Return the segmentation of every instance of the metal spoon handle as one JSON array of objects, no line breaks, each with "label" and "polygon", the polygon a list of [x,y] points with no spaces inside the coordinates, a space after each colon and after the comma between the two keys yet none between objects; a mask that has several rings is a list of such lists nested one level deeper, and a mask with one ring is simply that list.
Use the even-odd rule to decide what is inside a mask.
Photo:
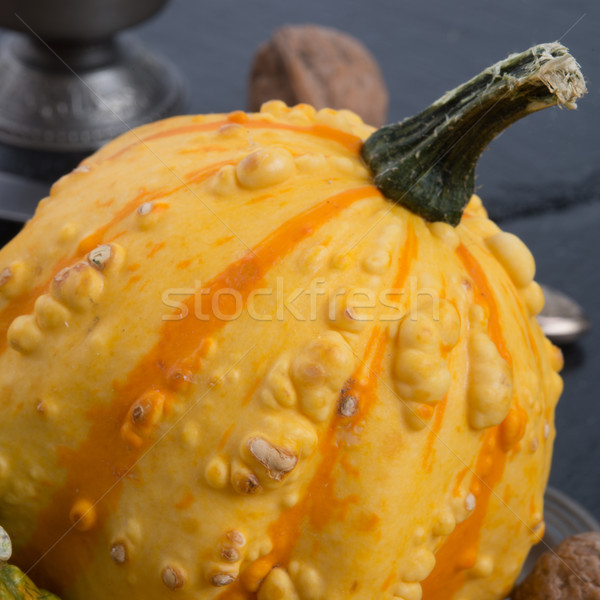
[{"label": "metal spoon handle", "polygon": [[580,305],[568,296],[546,285],[541,285],[546,300],[544,308],[537,318],[544,333],[551,341],[559,345],[573,342],[588,331],[591,326],[589,319]]}]

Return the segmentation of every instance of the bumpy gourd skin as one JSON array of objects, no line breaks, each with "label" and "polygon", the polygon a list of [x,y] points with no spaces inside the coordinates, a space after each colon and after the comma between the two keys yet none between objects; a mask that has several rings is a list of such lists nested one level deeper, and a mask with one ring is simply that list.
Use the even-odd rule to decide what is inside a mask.
[{"label": "bumpy gourd skin", "polygon": [[371,131],[354,114],[271,102],[260,113],[179,117],[137,129],[103,148],[55,185],[25,230],[0,252],[1,288],[0,521],[13,538],[16,562],[41,585],[68,600],[243,599],[314,599],[495,600],[505,597],[531,544],[543,534],[542,501],[551,458],[554,407],[561,391],[560,354],[543,336],[534,318],[544,304],[530,253],[520,241],[489,222],[478,198],[473,197],[458,227],[426,222],[381,196],[359,156],[361,142]]}]

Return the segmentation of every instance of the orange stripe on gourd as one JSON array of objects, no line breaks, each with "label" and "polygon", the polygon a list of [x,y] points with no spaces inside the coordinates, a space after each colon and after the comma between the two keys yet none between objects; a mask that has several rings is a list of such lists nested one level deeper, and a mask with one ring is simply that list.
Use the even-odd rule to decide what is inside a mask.
[{"label": "orange stripe on gourd", "polygon": [[461,244],[455,251],[475,284],[474,290],[476,303],[488,309],[488,334],[496,346],[501,357],[512,367],[512,357],[507,347],[500,322],[500,312],[484,271],[479,263],[468,250],[465,245]]},{"label": "orange stripe on gourd", "polygon": [[[351,504],[359,501],[355,496],[340,499],[336,495],[336,486],[332,476],[335,466],[339,463],[344,472],[352,471],[352,466],[344,461],[344,444],[339,443],[339,434],[363,423],[376,402],[380,375],[383,371],[383,361],[388,340],[388,334],[375,326],[366,345],[364,354],[356,371],[348,380],[348,384],[343,390],[341,399],[352,397],[356,399],[358,410],[353,416],[334,415],[319,444],[319,454],[322,458],[311,481],[308,485],[303,498],[297,505],[284,511],[268,528],[274,550],[253,563],[241,574],[240,579],[219,596],[219,600],[238,600],[255,598],[254,593],[261,581],[275,565],[287,565],[300,535],[303,523],[307,518],[314,530],[321,530],[334,517],[343,518]],[[393,282],[393,288],[400,290],[406,282],[412,262],[416,259],[418,251],[418,238],[410,221],[407,227],[407,239],[399,259],[398,269]]]},{"label": "orange stripe on gourd", "polygon": [[356,136],[325,125],[319,124],[308,126],[300,126],[257,119],[248,118],[242,122],[234,119],[228,119],[175,127],[152,134],[128,145],[103,160],[112,160],[118,158],[131,149],[138,146],[158,139],[200,132],[217,130],[221,127],[234,123],[240,123],[246,128],[255,129],[291,131],[334,141],[353,153],[357,153],[362,145],[362,140]]},{"label": "orange stripe on gourd", "polygon": [[438,437],[440,432],[447,403],[448,398],[447,393],[437,406],[435,410],[432,423],[429,427],[427,438],[425,444],[425,449],[423,455],[422,467],[424,472],[431,472],[434,463],[435,453],[434,444]]},{"label": "orange stripe on gourd", "polygon": [[[19,564],[32,566],[46,551],[44,570],[32,570],[43,586],[64,590],[91,560],[99,525],[115,510],[122,488],[122,479],[132,468],[152,441],[152,436],[142,438],[139,444],[128,444],[122,435],[121,424],[126,421],[133,402],[147,394],[163,396],[162,409],[168,414],[172,403],[174,383],[185,378],[189,363],[201,359],[205,340],[225,326],[228,321],[221,319],[208,320],[189,319],[164,323],[157,343],[141,360],[124,382],[115,382],[114,399],[108,405],[96,405],[87,413],[92,425],[86,438],[76,449],[63,447],[58,449],[59,461],[67,470],[66,483],[54,496],[49,506],[40,512],[36,528],[27,546],[15,553]],[[242,258],[231,264],[202,288],[209,293],[202,296],[205,315],[216,292],[226,287],[237,290],[245,303],[250,292],[260,284],[268,271],[318,228],[358,201],[370,197],[381,197],[372,185],[346,191],[330,197],[287,221],[271,233]],[[69,528],[68,509],[79,497],[96,503],[94,510],[94,527],[83,537]],[[194,296],[188,301],[193,315]]]},{"label": "orange stripe on gourd", "polygon": [[300,538],[303,524],[307,519],[315,530],[321,530],[332,518],[344,516],[348,503],[358,502],[357,497],[337,498],[335,482],[332,478],[332,473],[342,454],[343,444],[338,444],[338,434],[364,421],[370,409],[377,400],[378,379],[383,369],[382,363],[388,338],[377,326],[371,334],[360,364],[349,380],[352,382],[345,393],[356,395],[359,399],[359,411],[352,417],[344,417],[336,413],[320,440],[318,453],[322,457],[301,501],[294,506],[282,512],[278,518],[267,527],[273,546],[272,550],[249,565],[241,574],[239,579],[218,596],[219,600],[251,600],[262,581],[275,565],[288,565],[297,542]]},{"label": "orange stripe on gourd", "polygon": [[450,600],[455,593],[462,588],[467,579],[467,570],[475,565],[482,528],[488,509],[489,501],[495,487],[502,479],[506,463],[507,455],[498,443],[499,427],[494,427],[487,431],[478,455],[470,488],[470,492],[476,497],[476,506],[467,519],[460,523],[446,539],[436,554],[436,562],[433,572],[422,582],[423,600]]},{"label": "orange stripe on gourd", "polygon": [[[447,600],[464,585],[467,579],[467,570],[474,566],[479,546],[481,533],[493,490],[502,479],[509,451],[523,435],[525,425],[526,413],[518,407],[513,396],[513,406],[501,424],[486,431],[479,450],[469,489],[476,499],[476,504],[473,511],[446,539],[436,554],[436,564],[434,570],[422,584],[423,600]],[[474,282],[474,301],[489,310],[488,333],[503,359],[512,367],[513,362],[505,341],[499,319],[500,313],[495,298],[482,267],[464,245],[460,245],[455,251]]]}]

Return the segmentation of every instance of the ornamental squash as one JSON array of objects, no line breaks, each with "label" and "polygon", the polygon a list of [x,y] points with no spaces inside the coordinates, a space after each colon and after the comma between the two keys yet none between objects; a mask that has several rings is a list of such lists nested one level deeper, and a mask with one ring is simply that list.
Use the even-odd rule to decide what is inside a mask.
[{"label": "ornamental squash", "polygon": [[0,252],[1,292],[0,519],[15,544],[14,561],[40,584],[68,600],[316,599],[497,600],[511,588],[529,548],[543,533],[542,501],[551,459],[554,408],[561,391],[560,352],[544,338],[534,318],[544,304],[531,254],[521,241],[492,224],[473,189],[473,168],[480,150],[500,129],[524,114],[558,102],[569,107],[586,88],[575,62],[560,44],[547,44],[508,58],[444,97],[419,116],[375,132],[352,113],[269,102],[256,114],[184,116],[141,127],[108,144],[56,183],[26,228]]},{"label": "ornamental squash", "polygon": [[32,581],[16,566],[0,562],[0,600],[59,600],[56,596],[48,592],[38,589]]},{"label": "ornamental squash", "polygon": [[0,525],[0,600],[59,600],[53,594],[38,589],[28,577],[17,566],[6,564],[12,553],[12,546],[10,538],[4,529]]}]

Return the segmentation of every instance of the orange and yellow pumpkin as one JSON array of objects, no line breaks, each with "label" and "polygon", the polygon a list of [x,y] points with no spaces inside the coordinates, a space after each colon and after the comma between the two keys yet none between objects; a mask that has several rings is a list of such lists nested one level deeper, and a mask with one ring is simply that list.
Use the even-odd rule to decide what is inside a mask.
[{"label": "orange and yellow pumpkin", "polygon": [[[540,288],[534,281],[534,261],[524,244],[490,222],[478,197],[472,195],[458,224],[427,220],[385,196],[367,165],[374,132],[352,113],[273,101],[258,113],[178,117],[136,129],[107,145],[54,185],[25,229],[0,252],[0,423],[0,522],[12,536],[15,562],[39,583],[67,600],[249,599],[330,600],[367,599],[498,600],[509,590],[529,549],[543,534],[543,494],[551,459],[554,408],[561,391],[560,352],[545,339],[534,318],[544,304]],[[564,56],[552,45],[526,55],[541,65]],[[558,100],[556,88],[536,95],[527,111]]]}]

